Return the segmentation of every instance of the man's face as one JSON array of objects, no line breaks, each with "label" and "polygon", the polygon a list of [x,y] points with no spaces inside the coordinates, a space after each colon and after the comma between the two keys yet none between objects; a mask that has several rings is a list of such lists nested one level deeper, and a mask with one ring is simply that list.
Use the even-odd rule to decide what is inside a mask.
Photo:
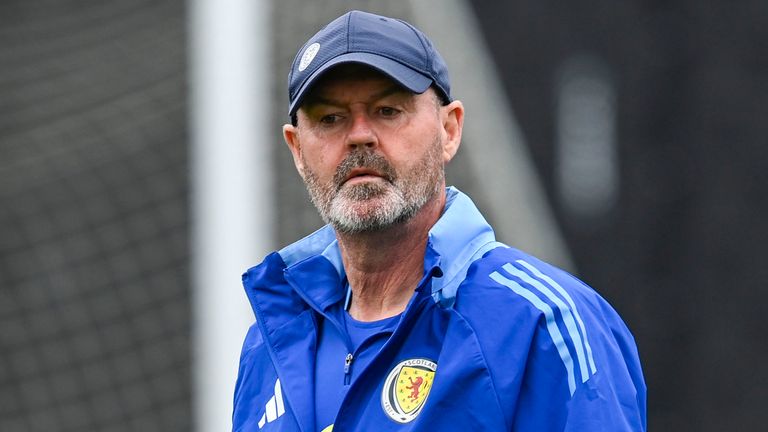
[{"label": "man's face", "polygon": [[351,73],[340,72],[319,83],[298,113],[297,144],[291,146],[296,162],[313,202],[324,220],[341,232],[356,233],[380,230],[410,219],[431,199],[437,196],[444,188],[444,155],[440,107],[432,90],[420,95],[404,90],[388,78],[368,70]]}]

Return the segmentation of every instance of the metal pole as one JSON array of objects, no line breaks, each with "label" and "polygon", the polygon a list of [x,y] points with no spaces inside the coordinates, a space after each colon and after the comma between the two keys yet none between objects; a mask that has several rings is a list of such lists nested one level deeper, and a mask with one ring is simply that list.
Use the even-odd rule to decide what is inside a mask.
[{"label": "metal pole", "polygon": [[191,0],[189,13],[191,106],[192,266],[192,344],[193,409],[195,430],[205,432],[231,431],[232,398],[242,340],[253,317],[240,282],[242,272],[259,261],[272,246],[273,204],[271,194],[271,162],[268,121],[271,116],[269,74],[270,2],[266,0]]}]

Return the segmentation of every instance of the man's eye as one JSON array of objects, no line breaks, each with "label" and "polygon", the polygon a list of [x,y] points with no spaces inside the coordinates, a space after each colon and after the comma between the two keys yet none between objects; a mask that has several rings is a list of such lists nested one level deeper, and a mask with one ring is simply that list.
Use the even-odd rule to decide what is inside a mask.
[{"label": "man's eye", "polygon": [[322,124],[333,124],[337,122],[339,119],[341,117],[335,114],[331,114],[329,115],[325,115],[320,118],[319,122]]},{"label": "man's eye", "polygon": [[391,107],[380,107],[379,110],[380,114],[386,117],[394,116],[395,115],[399,113],[399,110],[396,109]]}]

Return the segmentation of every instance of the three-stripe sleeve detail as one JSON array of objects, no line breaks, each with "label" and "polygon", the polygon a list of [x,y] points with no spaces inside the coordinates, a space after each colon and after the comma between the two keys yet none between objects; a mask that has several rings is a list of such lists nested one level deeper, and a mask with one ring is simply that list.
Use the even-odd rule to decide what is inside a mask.
[{"label": "three-stripe sleeve detail", "polygon": [[569,350],[559,329],[555,320],[554,314],[550,306],[541,300],[530,291],[524,288],[518,282],[508,279],[495,271],[489,275],[495,281],[509,288],[514,292],[527,300],[545,315],[547,329],[562,360],[566,369],[569,388],[571,396],[575,391],[574,365]]},{"label": "three-stripe sleeve detail", "polygon": [[572,298],[562,286],[548,276],[542,273],[536,268],[530,264],[522,260],[515,261],[530,271],[534,276],[547,283],[551,286],[567,301],[580,328],[583,336],[583,340],[587,354],[592,374],[596,373],[597,369],[595,364],[591,347],[588,340],[586,328],[578,310]]},{"label": "three-stripe sleeve detail", "polygon": [[[562,286],[527,262],[522,260],[516,260],[517,267],[509,263],[502,266],[503,270],[512,278],[495,271],[490,274],[490,278],[500,284],[509,288],[544,314],[547,330],[562,361],[566,370],[568,384],[571,396],[575,391],[576,381],[585,382],[597,371],[594,361],[585,326],[572,298]],[[574,351],[573,353],[566,342],[566,338],[570,341]],[[579,378],[575,369],[574,356],[579,370]],[[565,334],[561,332],[561,328],[565,330]]]}]

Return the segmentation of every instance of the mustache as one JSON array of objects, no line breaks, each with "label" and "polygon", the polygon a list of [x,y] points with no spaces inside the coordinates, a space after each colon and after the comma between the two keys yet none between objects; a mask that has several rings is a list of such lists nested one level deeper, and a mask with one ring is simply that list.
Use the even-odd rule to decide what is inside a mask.
[{"label": "mustache", "polygon": [[352,170],[359,168],[365,168],[374,170],[382,175],[384,179],[391,183],[395,180],[396,176],[395,170],[385,157],[378,154],[366,151],[351,153],[341,162],[337,168],[333,178],[334,184],[337,190],[339,189]]}]

